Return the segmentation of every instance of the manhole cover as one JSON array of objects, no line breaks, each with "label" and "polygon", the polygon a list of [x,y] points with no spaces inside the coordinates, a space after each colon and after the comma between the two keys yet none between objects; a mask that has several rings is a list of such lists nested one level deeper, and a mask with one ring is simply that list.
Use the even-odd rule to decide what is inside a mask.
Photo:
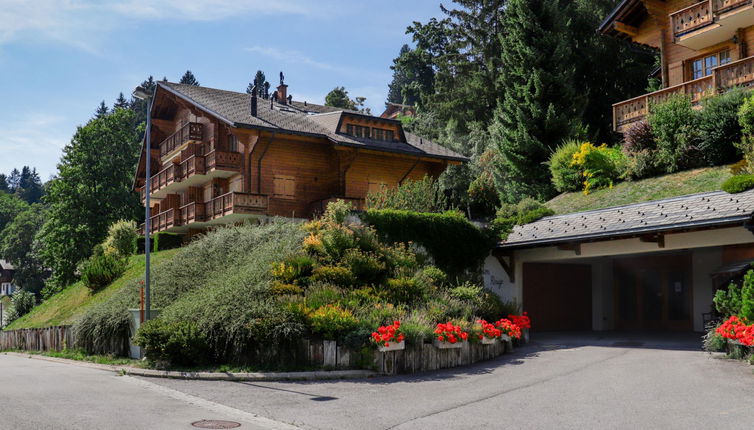
[{"label": "manhole cover", "polygon": [[241,424],[236,422],[219,420],[200,420],[202,421],[193,422],[192,426],[199,428],[208,429],[229,429],[236,428],[241,426]]}]

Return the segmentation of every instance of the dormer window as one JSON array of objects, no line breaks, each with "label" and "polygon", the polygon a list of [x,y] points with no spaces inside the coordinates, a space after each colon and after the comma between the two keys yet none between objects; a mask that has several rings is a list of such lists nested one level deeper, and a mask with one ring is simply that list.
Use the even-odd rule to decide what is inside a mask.
[{"label": "dormer window", "polygon": [[393,130],[384,129],[378,128],[373,128],[372,131],[373,131],[373,135],[375,140],[384,141],[393,141],[394,139],[394,134]]},{"label": "dormer window", "polygon": [[368,127],[350,124],[347,124],[346,129],[346,134],[359,138],[370,138],[371,133],[370,132],[370,128]]}]

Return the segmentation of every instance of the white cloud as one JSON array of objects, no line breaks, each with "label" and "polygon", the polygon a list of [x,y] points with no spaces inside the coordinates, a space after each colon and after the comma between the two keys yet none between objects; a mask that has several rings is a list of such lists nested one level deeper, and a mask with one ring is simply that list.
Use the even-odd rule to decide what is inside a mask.
[{"label": "white cloud", "polygon": [[291,50],[285,50],[268,47],[264,47],[256,45],[246,49],[250,52],[256,53],[290,64],[302,64],[323,70],[334,71],[340,70],[342,69],[333,65],[314,60],[299,51]]},{"label": "white cloud", "polygon": [[56,172],[56,165],[60,157],[62,148],[68,143],[73,132],[70,128],[70,120],[60,115],[41,112],[25,115],[5,118],[7,122],[0,122],[0,127],[3,131],[3,136],[0,142],[0,172],[7,173],[13,168],[19,168],[25,164],[37,168],[43,181]]},{"label": "white cloud", "polygon": [[121,15],[139,18],[162,19],[162,18],[190,20],[195,21],[205,21],[216,20],[243,14],[273,15],[280,14],[308,14],[314,12],[310,3],[299,0],[274,1],[264,0],[125,0],[113,5],[111,9]]}]

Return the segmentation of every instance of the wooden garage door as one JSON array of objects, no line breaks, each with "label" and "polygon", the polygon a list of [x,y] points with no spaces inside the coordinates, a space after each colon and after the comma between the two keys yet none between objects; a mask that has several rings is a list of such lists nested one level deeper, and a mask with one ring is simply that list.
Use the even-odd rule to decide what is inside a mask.
[{"label": "wooden garage door", "polygon": [[592,295],[591,286],[592,280],[591,269],[590,265],[536,263],[524,263],[523,268],[523,307],[532,318],[532,331],[578,330],[592,330]]}]

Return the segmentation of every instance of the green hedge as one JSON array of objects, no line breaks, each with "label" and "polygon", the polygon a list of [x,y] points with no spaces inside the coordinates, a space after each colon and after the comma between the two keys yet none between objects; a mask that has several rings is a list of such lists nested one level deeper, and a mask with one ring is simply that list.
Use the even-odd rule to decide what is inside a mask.
[{"label": "green hedge", "polygon": [[[135,240],[135,246],[138,254],[144,254],[145,252],[145,237],[143,236],[138,236]],[[150,236],[150,250],[154,251],[154,236]]]},{"label": "green hedge", "polygon": [[154,237],[154,251],[161,251],[178,248],[183,245],[183,235],[176,234],[172,233],[162,232],[158,232]]},{"label": "green hedge", "polygon": [[450,275],[455,276],[461,275],[468,269],[474,269],[480,266],[483,260],[488,254],[492,244],[488,236],[470,222],[461,214],[457,212],[433,213],[422,213],[400,210],[385,209],[383,210],[369,210],[362,215],[364,221],[373,226],[387,240],[393,242],[413,242],[423,246],[433,258],[436,265]]},{"label": "green hedge", "polygon": [[731,194],[736,193],[740,193],[754,188],[754,175],[748,174],[744,174],[731,177],[722,184],[721,189]]}]

